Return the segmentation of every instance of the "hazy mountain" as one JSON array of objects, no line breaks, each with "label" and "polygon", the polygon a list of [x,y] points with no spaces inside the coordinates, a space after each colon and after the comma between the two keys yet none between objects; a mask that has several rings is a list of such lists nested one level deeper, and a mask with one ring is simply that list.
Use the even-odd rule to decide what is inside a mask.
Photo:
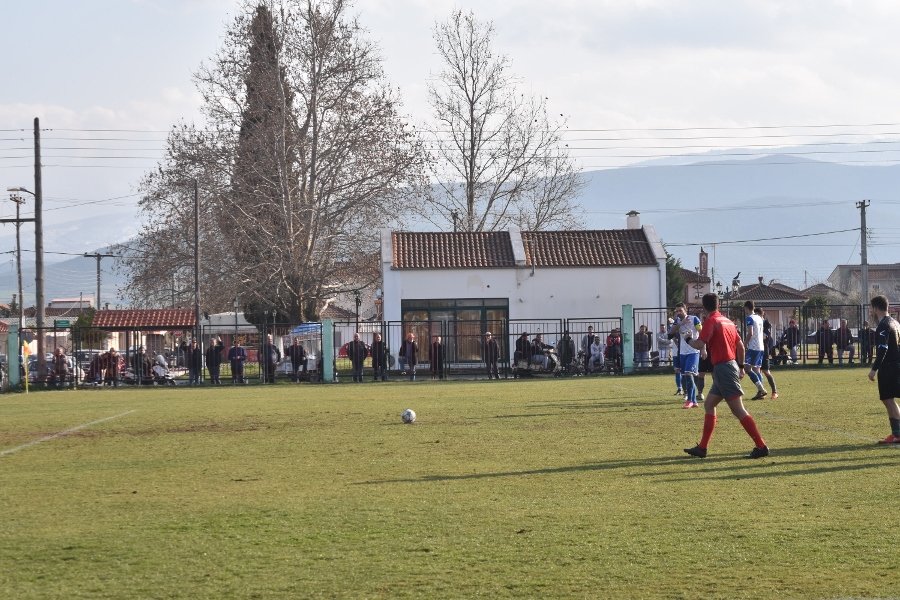
[{"label": "hazy mountain", "polygon": [[[587,228],[624,228],[626,211],[639,210],[643,224],[653,224],[674,256],[681,258],[686,269],[696,267],[698,250],[701,243],[710,254],[710,265],[717,268],[716,278],[726,285],[739,270],[745,284],[761,276],[799,287],[823,280],[836,265],[859,262],[859,212],[854,203],[869,198],[868,225],[870,232],[869,263],[900,262],[900,253],[892,240],[900,240],[900,211],[895,210],[900,201],[900,166],[848,165],[787,156],[763,157],[747,160],[724,161],[713,156],[708,160],[687,165],[662,165],[653,163],[584,173],[587,184],[581,197]],[[84,218],[73,222],[49,223],[45,228],[45,249],[83,247],[86,252],[104,251],[109,242],[132,235],[138,230],[137,214],[124,209],[103,212],[99,209],[87,209]],[[96,261],[82,256],[46,255],[45,298],[94,296],[96,287]],[[7,303],[16,289],[14,230],[9,226],[0,237],[0,245],[9,249],[0,263],[0,300]],[[112,269],[112,259],[103,259],[101,299],[113,305],[121,302],[116,293],[124,281]],[[32,302],[34,290],[33,252],[23,252],[23,274],[26,302]],[[713,243],[811,234],[856,229],[835,234],[738,244]],[[23,249],[33,249],[33,231],[23,229]]]}]

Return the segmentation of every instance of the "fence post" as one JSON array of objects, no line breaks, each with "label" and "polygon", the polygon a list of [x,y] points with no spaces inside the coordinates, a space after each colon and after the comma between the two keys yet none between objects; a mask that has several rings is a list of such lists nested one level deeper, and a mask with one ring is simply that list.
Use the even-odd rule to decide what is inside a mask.
[{"label": "fence post", "polygon": [[329,383],[334,382],[334,325],[332,319],[324,319],[322,322],[322,345],[321,349],[322,365],[322,381]]},{"label": "fence post", "polygon": [[633,307],[630,303],[622,305],[622,332],[623,358],[623,372],[630,375],[634,370],[634,361],[633,340],[634,330]]}]

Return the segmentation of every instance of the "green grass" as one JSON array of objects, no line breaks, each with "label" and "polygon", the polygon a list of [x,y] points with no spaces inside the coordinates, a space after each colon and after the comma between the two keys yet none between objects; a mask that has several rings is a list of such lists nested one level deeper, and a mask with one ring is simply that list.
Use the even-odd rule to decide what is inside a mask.
[{"label": "green grass", "polygon": [[[671,376],[506,382],[408,383],[67,391],[0,396],[0,452],[82,424],[132,411],[120,417],[0,457],[0,598],[390,598],[509,597],[656,598],[881,598],[898,596],[896,537],[898,450],[873,445],[888,432],[885,411],[861,368],[777,372],[782,400],[747,403],[774,452],[770,458],[752,462],[742,458],[753,445],[736,420],[723,410],[706,460],[684,458],[681,449],[697,442],[703,420],[700,411],[681,410]],[[402,426],[398,414],[408,406],[419,412],[418,424]]]}]

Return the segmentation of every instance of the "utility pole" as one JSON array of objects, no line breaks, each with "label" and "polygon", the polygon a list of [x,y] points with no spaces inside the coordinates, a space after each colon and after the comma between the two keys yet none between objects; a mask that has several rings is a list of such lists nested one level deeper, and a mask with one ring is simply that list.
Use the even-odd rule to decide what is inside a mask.
[{"label": "utility pole", "polygon": [[24,313],[24,308],[22,303],[23,293],[23,287],[21,261],[21,249],[20,228],[21,224],[20,215],[20,209],[22,204],[24,204],[24,199],[17,194],[12,194],[10,198],[16,205],[16,217],[15,221],[16,229],[16,254],[19,304],[18,319],[19,332],[21,332],[23,327]]},{"label": "utility pole", "polygon": [[36,327],[38,331],[37,342],[38,376],[40,381],[44,381],[46,373],[46,358],[44,346],[44,322],[45,316],[44,283],[42,207],[42,182],[40,128],[39,118],[34,117],[34,143],[35,215],[35,277]]},{"label": "utility pole", "polygon": [[86,253],[82,256],[89,258],[96,258],[96,278],[97,282],[96,293],[96,304],[97,310],[100,310],[101,273],[101,259],[107,257],[115,257],[117,256],[112,254],[92,253]]},{"label": "utility pole", "polygon": [[867,261],[867,238],[866,215],[866,209],[870,204],[870,200],[863,200],[856,203],[856,207],[860,209],[861,227],[860,245],[861,247],[861,292],[860,299],[864,312],[869,302],[868,262]]},{"label": "utility pole", "polygon": [[200,255],[199,234],[199,204],[198,183],[195,178],[193,182],[194,190],[194,302],[195,324],[195,339],[198,340],[198,345],[203,346],[199,342],[201,336],[200,313],[200,299],[199,276]]}]

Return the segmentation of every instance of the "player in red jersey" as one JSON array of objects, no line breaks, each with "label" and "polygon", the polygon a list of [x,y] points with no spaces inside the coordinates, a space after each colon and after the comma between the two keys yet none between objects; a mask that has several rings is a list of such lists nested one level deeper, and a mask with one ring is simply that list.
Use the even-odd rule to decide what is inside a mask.
[{"label": "player in red jersey", "polygon": [[697,349],[706,348],[713,366],[712,378],[713,382],[704,401],[705,416],[702,437],[699,443],[694,447],[685,449],[685,452],[694,457],[703,458],[707,457],[707,448],[716,424],[716,407],[724,399],[735,416],[754,441],[755,447],[746,457],[753,459],[761,458],[769,455],[769,450],[757,427],[753,418],[746,410],[742,401],[743,391],[740,385],[740,380],[744,375],[744,345],[733,323],[718,311],[718,298],[715,294],[707,293],[702,298],[704,308],[709,314],[701,329],[699,338],[688,342]]}]

